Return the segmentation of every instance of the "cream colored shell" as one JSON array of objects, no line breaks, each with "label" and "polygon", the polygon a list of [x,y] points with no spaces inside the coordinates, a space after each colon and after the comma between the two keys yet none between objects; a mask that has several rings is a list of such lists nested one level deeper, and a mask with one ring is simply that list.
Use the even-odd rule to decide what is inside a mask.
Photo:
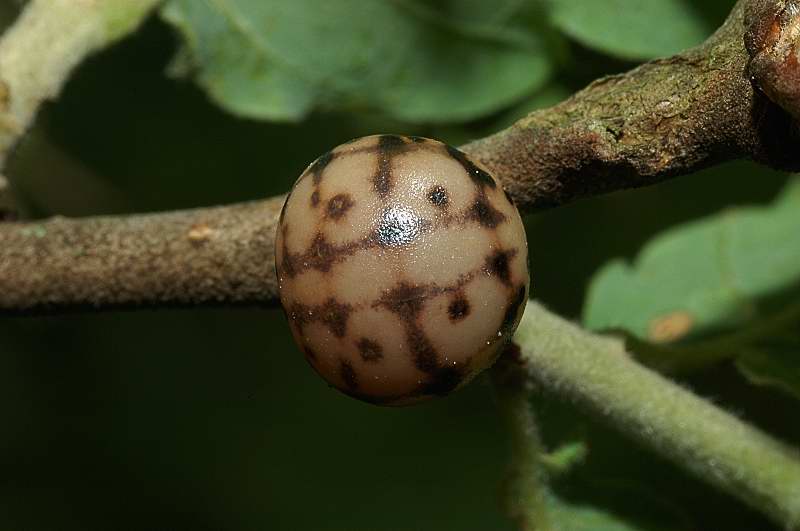
[{"label": "cream colored shell", "polygon": [[525,232],[519,214],[499,184],[461,152],[438,141],[416,137],[381,135],[362,138],[335,148],[312,163],[294,185],[281,214],[276,243],[276,264],[280,295],[294,337],[313,368],[332,385],[348,395],[377,404],[400,405],[451,392],[492,363],[517,326],[527,299],[529,281]]}]

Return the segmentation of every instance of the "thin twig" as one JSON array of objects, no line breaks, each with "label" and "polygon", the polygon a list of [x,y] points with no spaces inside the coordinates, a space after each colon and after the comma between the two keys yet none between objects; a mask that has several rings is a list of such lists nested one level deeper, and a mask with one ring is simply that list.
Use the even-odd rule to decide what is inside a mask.
[{"label": "thin twig", "polygon": [[158,4],[160,0],[30,0],[18,19],[0,40],[0,172],[5,165],[12,148],[30,126],[41,104],[57,95],[72,71],[86,56],[106,46],[136,29],[147,13]]},{"label": "thin twig", "polygon": [[180,212],[122,217],[99,217],[84,219],[55,218],[39,223],[3,223],[0,232],[0,297],[3,314],[24,314],[33,312],[137,307],[144,305],[166,306],[275,303],[277,290],[274,263],[274,235],[283,197],[225,207],[198,209]]},{"label": "thin twig", "polygon": [[500,412],[506,424],[510,440],[510,463],[509,472],[505,486],[505,500],[509,516],[516,521],[521,531],[551,531],[558,528],[553,526],[548,505],[551,496],[547,483],[547,473],[542,461],[544,451],[535,417],[529,402],[531,391],[530,382],[520,370],[519,348],[515,343],[510,348],[491,370],[494,390]]},{"label": "thin twig", "polygon": [[792,449],[667,379],[635,362],[625,351],[621,341],[592,334],[564,320],[531,300],[515,337],[521,348],[521,357],[526,364],[529,377],[545,390],[570,399],[701,479],[716,486],[766,514],[787,530],[800,529],[800,456]]}]

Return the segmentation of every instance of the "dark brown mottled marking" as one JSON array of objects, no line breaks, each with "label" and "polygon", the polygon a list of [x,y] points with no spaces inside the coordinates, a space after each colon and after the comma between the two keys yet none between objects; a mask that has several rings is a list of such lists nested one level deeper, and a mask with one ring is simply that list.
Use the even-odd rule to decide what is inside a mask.
[{"label": "dark brown mottled marking", "polygon": [[290,319],[289,313],[285,304],[283,304],[283,301],[281,301],[282,303],[279,305],[283,313],[283,314],[287,321],[291,320]]},{"label": "dark brown mottled marking", "polygon": [[341,219],[346,214],[349,209],[353,207],[355,203],[349,194],[344,193],[340,193],[330,199],[327,204],[326,217],[336,220]]},{"label": "dark brown mottled marking", "polygon": [[340,375],[346,386],[350,389],[358,389],[358,384],[357,375],[351,363],[345,360],[340,360]]},{"label": "dark brown mottled marking", "polygon": [[388,134],[380,136],[378,145],[380,150],[385,153],[394,154],[407,146],[405,137],[399,135]]},{"label": "dark brown mottled marking", "polygon": [[449,319],[452,321],[458,321],[463,319],[470,314],[470,306],[468,301],[462,296],[460,295],[449,304],[448,309]]},{"label": "dark brown mottled marking", "polygon": [[319,205],[320,199],[320,195],[319,190],[314,190],[311,195],[310,199],[311,205],[312,207],[316,207]]},{"label": "dark brown mottled marking", "polygon": [[383,198],[387,197],[393,188],[392,171],[392,158],[398,151],[406,146],[404,139],[396,135],[383,135],[379,137],[378,146],[378,166],[373,177],[373,187],[379,197]]},{"label": "dark brown mottled marking", "polygon": [[334,159],[334,155],[332,151],[328,151],[312,163],[308,170],[308,171],[312,176],[314,185],[319,185],[322,179],[322,175],[325,169],[330,163]]},{"label": "dark brown mottled marking", "polygon": [[309,347],[307,345],[304,349],[305,354],[308,359],[314,361],[317,359],[317,355],[315,351]]},{"label": "dark brown mottled marking", "polygon": [[307,269],[314,269],[324,273],[329,272],[334,264],[342,261],[347,257],[362,249],[368,249],[378,244],[373,234],[360,241],[349,242],[339,245],[334,245],[328,242],[322,233],[318,233],[307,250],[303,253],[290,255],[287,249],[284,248],[283,259],[285,263],[284,272],[291,277]]},{"label": "dark brown mottled marking", "polygon": [[380,162],[378,171],[377,171],[373,178],[373,187],[379,197],[384,198],[391,192],[392,185],[391,176],[388,170],[389,163],[385,163]]},{"label": "dark brown mottled marking", "polygon": [[438,368],[438,356],[435,349],[421,328],[415,323],[407,326],[406,334],[410,349],[414,357],[415,366],[421,371],[428,374],[434,374]]},{"label": "dark brown mottled marking", "polygon": [[291,256],[285,248],[282,253],[281,267],[281,271],[278,272],[280,277],[280,272],[291,278],[295,276],[296,272],[293,260]]},{"label": "dark brown mottled marking", "polygon": [[496,277],[502,282],[507,285],[509,285],[511,280],[510,261],[517,253],[517,249],[512,249],[508,250],[496,250],[490,255],[486,257],[484,269],[487,273]]},{"label": "dark brown mottled marking", "polygon": [[282,256],[281,265],[282,272],[286,275],[292,277],[296,274],[296,270],[294,262],[288,248],[288,225],[283,224],[282,227],[282,239],[281,252]]},{"label": "dark brown mottled marking", "polygon": [[505,312],[500,331],[506,334],[510,334],[514,327],[520,307],[526,302],[526,289],[523,284],[517,291],[513,299],[509,303]]},{"label": "dark brown mottled marking", "polygon": [[353,308],[347,304],[343,304],[331,297],[317,310],[320,315],[320,319],[331,331],[335,336],[340,338],[345,336],[346,332],[347,323]]},{"label": "dark brown mottled marking", "polygon": [[506,220],[506,216],[501,212],[492,206],[483,198],[478,198],[472,205],[466,213],[466,219],[470,221],[476,221],[486,228],[496,228],[498,225]]},{"label": "dark brown mottled marking", "polygon": [[431,375],[431,379],[421,385],[420,394],[429,395],[443,396],[448,394],[458,387],[463,380],[465,374],[462,369],[454,366],[447,366],[435,370]]},{"label": "dark brown mottled marking", "polygon": [[329,271],[336,260],[336,250],[325,238],[322,233],[316,235],[314,240],[310,248],[304,257],[305,261],[313,268],[323,272]]},{"label": "dark brown mottled marking", "polygon": [[486,172],[478,167],[466,157],[464,153],[451,146],[447,145],[446,148],[449,155],[461,164],[470,177],[478,186],[483,187],[485,186],[494,189],[497,185],[493,178]]},{"label": "dark brown mottled marking", "polygon": [[446,207],[449,203],[449,197],[446,189],[441,186],[435,185],[428,193],[427,198],[433,205],[441,207]]},{"label": "dark brown mottled marking", "polygon": [[286,313],[288,318],[301,332],[304,325],[310,321],[309,314],[309,307],[300,303],[293,303]]},{"label": "dark brown mottled marking", "polygon": [[381,360],[383,357],[383,348],[377,343],[367,338],[361,338],[356,344],[362,359],[366,362],[375,362]]},{"label": "dark brown mottled marking", "polygon": [[[418,137],[390,135],[385,136],[395,136],[406,143],[397,145],[399,146],[394,153],[399,153],[416,148],[431,151],[442,152],[441,143],[437,141]],[[348,147],[344,144],[333,151],[336,159],[345,158],[356,155],[360,155],[364,154],[375,155],[376,151],[376,145],[370,145],[355,147]]]},{"label": "dark brown mottled marking", "polygon": [[411,321],[415,319],[422,309],[429,292],[428,288],[424,286],[413,285],[405,282],[401,282],[389,291],[385,292],[374,305],[383,306],[399,316],[406,321]]}]

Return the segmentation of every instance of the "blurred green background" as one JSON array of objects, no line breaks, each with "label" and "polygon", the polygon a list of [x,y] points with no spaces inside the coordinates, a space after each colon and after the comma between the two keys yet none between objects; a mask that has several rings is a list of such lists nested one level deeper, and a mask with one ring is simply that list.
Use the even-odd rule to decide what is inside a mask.
[{"label": "blurred green background", "polygon": [[[343,397],[315,376],[293,344],[280,309],[195,309],[0,319],[0,530],[152,529],[389,531],[514,529],[502,510],[501,486],[507,465],[507,443],[487,380],[481,379],[447,399],[403,409],[377,408]],[[438,121],[423,105],[415,116],[396,112],[394,100],[360,101],[358,87],[344,87],[336,98],[320,97],[286,123],[257,120],[230,113],[210,100],[202,84],[165,75],[165,70],[191,75],[199,67],[174,58],[182,40],[170,25],[154,15],[139,32],[87,61],[76,73],[57,102],[45,106],[34,129],[20,145],[8,173],[28,213],[32,216],[101,214],[165,210],[254,199],[284,192],[310,160],[334,145],[359,135],[387,132],[427,135],[457,144],[498,129],[529,110],[558,101],[600,75],[627,70],[638,60],[692,44],[720,24],[733,2],[645,2],[607,1],[608,22],[592,12],[592,2],[559,2],[553,14],[518,19],[538,41],[545,70],[500,102],[489,99]],[[633,257],[651,237],[666,228],[738,205],[769,203],[787,178],[747,163],[734,163],[645,189],[587,200],[527,217],[534,296],[563,315],[579,319],[589,279],[608,259]],[[548,446],[585,438],[589,449],[586,461],[556,482],[558,493],[577,504],[602,506],[622,522],[613,529],[772,530],[762,517],[633,444],[560,401],[537,395],[534,399]],[[751,386],[727,362],[683,380],[695,391],[790,442],[800,442],[796,403],[777,391]],[[619,15],[651,6],[661,9],[622,46],[608,35],[614,24],[635,29],[640,20]],[[454,8],[481,2],[417,2],[436,23],[451,24]],[[664,44],[651,35],[674,19],[675,39]],[[0,10],[5,24],[12,22],[17,4],[7,0]]]}]

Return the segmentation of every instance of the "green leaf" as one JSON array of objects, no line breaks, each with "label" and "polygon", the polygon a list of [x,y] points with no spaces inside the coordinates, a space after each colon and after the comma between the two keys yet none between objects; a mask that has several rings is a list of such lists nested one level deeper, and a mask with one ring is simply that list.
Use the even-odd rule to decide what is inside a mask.
[{"label": "green leaf", "polygon": [[778,200],[769,207],[732,209],[706,219],[669,230],[650,242],[631,266],[620,260],[610,263],[595,276],[589,290],[584,313],[584,323],[592,329],[622,329],[641,340],[634,349],[643,361],[662,370],[687,370],[732,357],[737,368],[751,384],[773,387],[800,399],[800,337],[797,332],[800,319],[800,305],[795,300],[800,277],[800,179],[794,177]]},{"label": "green leaf", "polygon": [[416,122],[465,121],[504,108],[546,83],[551,69],[540,19],[526,2],[504,0],[493,11],[477,0],[451,0],[443,4],[414,0],[397,0],[390,2],[283,0],[170,0],[161,13],[183,36],[185,49],[178,54],[179,65],[189,64],[196,80],[218,104],[235,114],[256,119],[298,121],[314,109],[364,109],[380,111],[399,119]]},{"label": "green leaf", "polygon": [[748,349],[736,359],[736,368],[753,384],[772,387],[780,390],[800,399],[800,341],[796,340],[788,344],[771,344],[760,348]]},{"label": "green leaf", "polygon": [[555,25],[569,36],[586,46],[624,59],[639,60],[673,54],[698,44],[712,31],[691,1],[678,0],[552,0],[552,19]]},{"label": "green leaf", "polygon": [[623,329],[638,337],[659,343],[697,339],[736,331],[754,317],[764,313],[772,300],[786,290],[796,287],[800,278],[800,180],[794,179],[775,203],[768,207],[733,208],[706,219],[671,229],[652,240],[643,250],[632,265],[617,259],[599,271],[591,283],[584,311],[584,323],[591,329]]}]

